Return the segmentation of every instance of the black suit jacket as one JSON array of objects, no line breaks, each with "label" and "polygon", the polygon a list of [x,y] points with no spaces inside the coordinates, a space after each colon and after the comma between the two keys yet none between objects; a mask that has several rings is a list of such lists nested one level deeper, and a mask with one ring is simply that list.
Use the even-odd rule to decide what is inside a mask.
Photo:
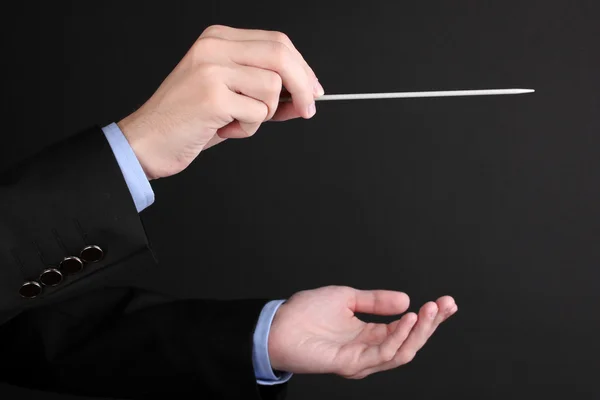
[{"label": "black suit jacket", "polygon": [[8,384],[53,392],[119,398],[137,398],[170,397],[184,394],[202,398],[272,399],[284,397],[287,385],[261,386],[256,384],[252,363],[252,336],[260,312],[267,300],[261,299],[238,301],[179,300],[135,288],[136,277],[157,263],[130,194],[111,149],[99,127],[94,127],[53,146],[34,157],[0,174],[0,380]]}]

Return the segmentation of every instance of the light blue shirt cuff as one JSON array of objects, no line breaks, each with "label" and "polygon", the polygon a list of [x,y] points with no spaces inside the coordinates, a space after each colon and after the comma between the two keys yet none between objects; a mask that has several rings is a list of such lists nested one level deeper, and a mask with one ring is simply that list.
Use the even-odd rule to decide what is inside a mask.
[{"label": "light blue shirt cuff", "polygon": [[138,212],[142,211],[154,203],[155,196],[149,181],[129,143],[124,135],[116,123],[112,123],[102,129],[117,161],[134,202]]},{"label": "light blue shirt cuff", "polygon": [[253,339],[253,364],[257,383],[263,385],[272,385],[285,383],[292,377],[292,373],[285,372],[281,372],[278,377],[274,372],[271,366],[268,351],[268,339],[272,321],[278,309],[286,300],[274,300],[266,304],[262,310],[257,323]]}]

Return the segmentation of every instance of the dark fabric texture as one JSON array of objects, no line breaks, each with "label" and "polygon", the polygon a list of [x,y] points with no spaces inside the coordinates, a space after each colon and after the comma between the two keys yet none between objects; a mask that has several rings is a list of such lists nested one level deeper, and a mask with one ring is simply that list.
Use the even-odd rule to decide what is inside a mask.
[{"label": "dark fabric texture", "polygon": [[[257,385],[252,364],[252,344],[254,328],[266,299],[224,301],[191,299],[182,300],[136,287],[136,276],[157,265],[143,226],[109,145],[97,126],[53,146],[23,163],[3,172],[0,181],[0,310],[0,382],[19,388],[33,389],[42,393],[130,399],[150,398],[183,395],[214,399],[282,399],[288,385],[265,387]],[[18,293],[23,282],[37,280],[44,269],[58,267],[65,256],[77,256],[83,247],[91,244],[99,246],[106,254],[100,262],[86,264],[81,272],[69,275],[56,287],[45,287],[39,296],[27,300]]]}]

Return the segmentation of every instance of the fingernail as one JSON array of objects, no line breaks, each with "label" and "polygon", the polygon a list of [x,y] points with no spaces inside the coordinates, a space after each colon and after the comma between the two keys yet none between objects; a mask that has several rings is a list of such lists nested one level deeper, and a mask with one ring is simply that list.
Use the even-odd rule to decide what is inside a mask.
[{"label": "fingernail", "polygon": [[308,106],[308,114],[309,118],[314,116],[316,112],[316,106],[314,102]]},{"label": "fingernail", "polygon": [[317,79],[314,86],[314,94],[318,97],[322,96],[324,94],[324,90],[318,79]]},{"label": "fingernail", "polygon": [[455,305],[451,307],[447,309],[446,309],[444,313],[446,317],[448,317],[455,313],[457,310],[457,306]]}]

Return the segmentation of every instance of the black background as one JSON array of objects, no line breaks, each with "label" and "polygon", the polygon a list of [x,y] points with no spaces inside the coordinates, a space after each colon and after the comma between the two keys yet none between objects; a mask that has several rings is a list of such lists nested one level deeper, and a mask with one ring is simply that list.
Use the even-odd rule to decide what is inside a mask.
[{"label": "black background", "polygon": [[189,297],[286,297],[299,290],[331,284],[403,290],[411,296],[413,309],[446,293],[455,296],[460,312],[441,328],[410,365],[356,382],[332,376],[295,376],[290,383],[290,399],[444,398],[519,399],[564,396],[580,399],[600,397],[595,381],[599,368],[600,160],[600,1],[441,1],[299,2],[241,1],[131,1],[19,3],[17,11],[3,12],[5,82],[2,163],[7,164],[95,123],[102,125],[119,120],[144,102],[208,25],[216,23],[239,27],[280,30],[288,34],[316,72],[327,93],[534,87],[534,95],[319,103],[315,119],[265,124],[253,139],[229,141],[206,152],[183,174],[153,182],[157,202],[142,214],[162,266],[140,278],[143,285]]}]

